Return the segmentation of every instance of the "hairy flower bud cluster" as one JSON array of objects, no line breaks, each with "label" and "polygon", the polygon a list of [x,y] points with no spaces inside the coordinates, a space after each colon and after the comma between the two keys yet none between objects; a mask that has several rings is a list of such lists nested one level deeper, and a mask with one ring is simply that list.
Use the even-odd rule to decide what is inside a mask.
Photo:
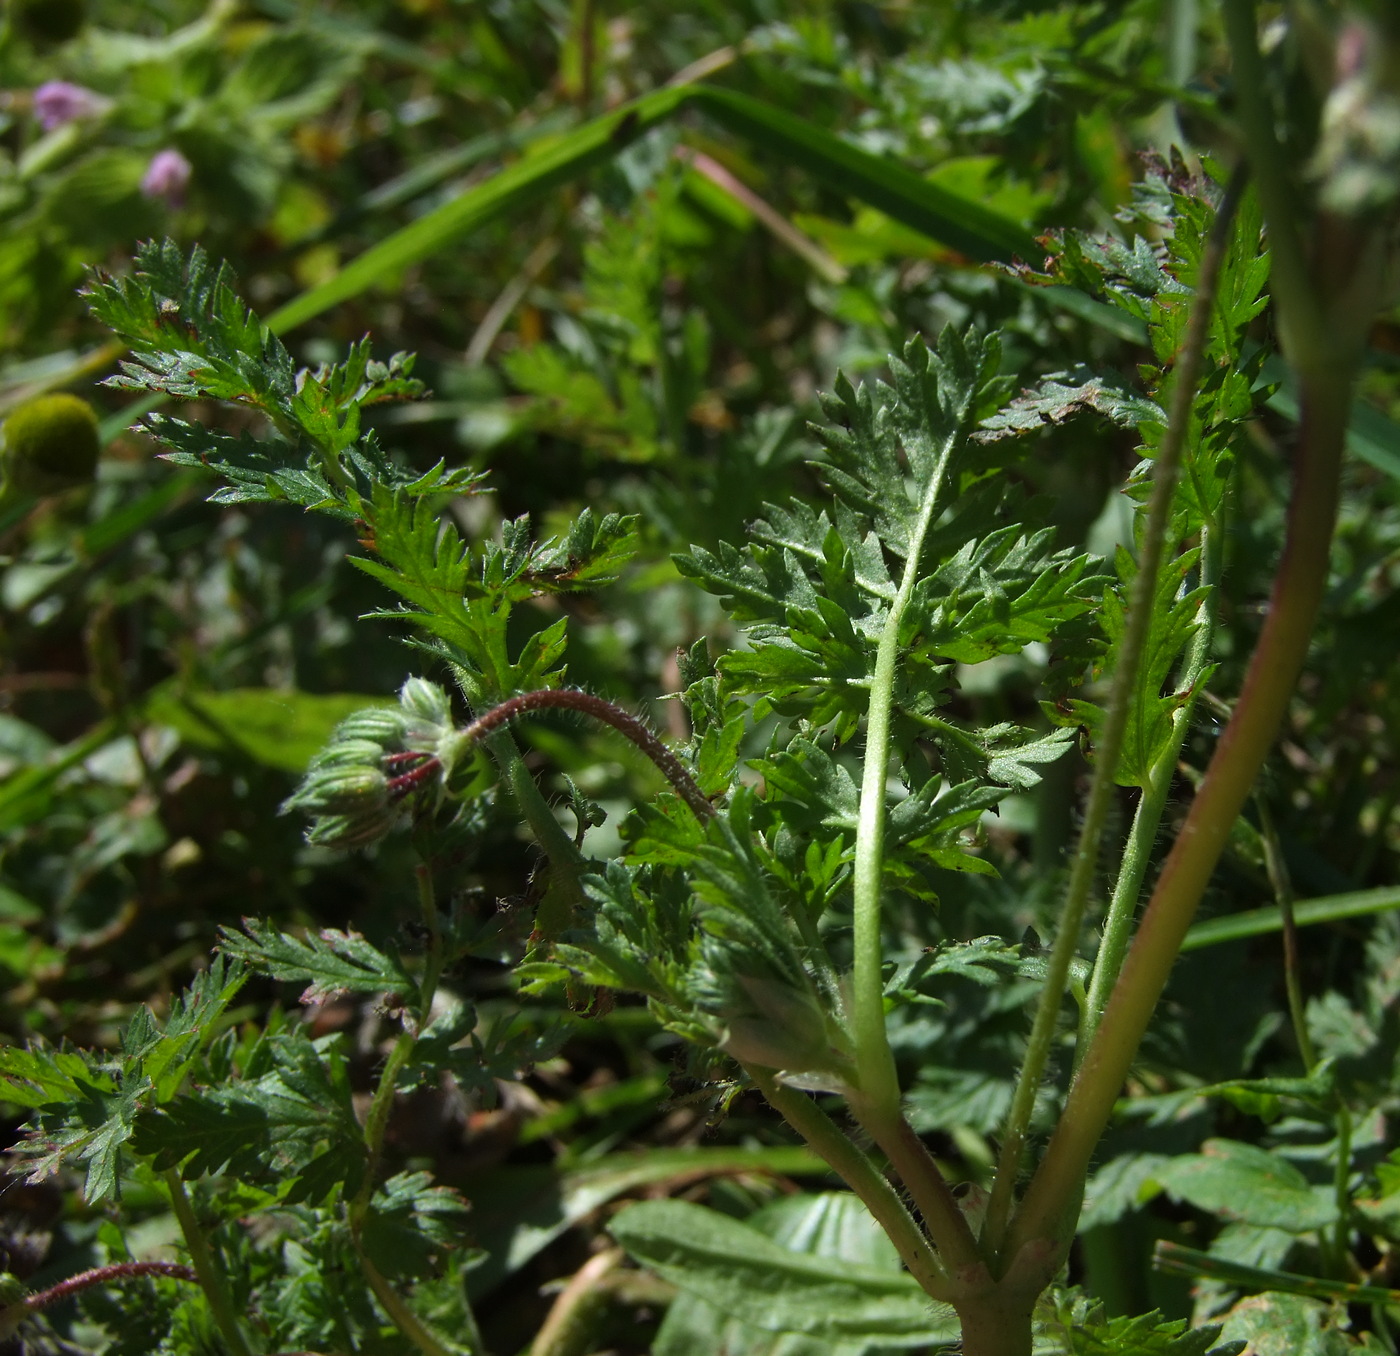
[{"label": "hairy flower bud cluster", "polygon": [[367,708],[351,715],[337,727],[329,744],[313,759],[297,792],[281,806],[284,813],[297,809],[314,817],[306,838],[314,845],[349,849],[368,846],[389,833],[418,792],[439,791],[450,768],[448,749],[454,731],[448,697],[441,687],[418,678],[410,678],[401,691],[398,707]]}]

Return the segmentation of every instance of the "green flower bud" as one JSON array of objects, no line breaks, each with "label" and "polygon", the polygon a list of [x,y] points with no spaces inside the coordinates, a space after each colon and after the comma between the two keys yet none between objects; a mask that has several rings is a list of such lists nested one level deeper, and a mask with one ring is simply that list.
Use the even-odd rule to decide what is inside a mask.
[{"label": "green flower bud", "polygon": [[295,808],[317,815],[357,814],[389,805],[388,778],[378,766],[353,766],[311,771],[299,789],[283,806],[283,810]]},{"label": "green flower bud", "polygon": [[3,443],[0,455],[7,490],[32,495],[50,495],[92,481],[101,451],[97,417],[89,404],[76,396],[61,393],[37,397],[18,406],[6,420],[0,432]]},{"label": "green flower bud", "polygon": [[372,741],[384,749],[394,749],[400,745],[406,732],[405,716],[400,710],[388,707],[362,709],[352,714],[337,726],[333,736],[335,741],[360,740]]},{"label": "green flower bud", "polygon": [[307,842],[313,845],[347,850],[369,846],[385,836],[393,829],[399,817],[399,807],[386,804],[376,809],[369,809],[357,814],[330,815],[318,818],[307,834]]},{"label": "green flower bud", "polygon": [[399,699],[404,712],[422,722],[435,728],[450,727],[452,720],[450,702],[446,692],[439,686],[420,678],[410,677],[400,690]]},{"label": "green flower bud", "polygon": [[379,741],[361,738],[337,739],[322,750],[314,757],[308,769],[308,775],[326,771],[364,766],[377,768],[386,751]]},{"label": "green flower bud", "polygon": [[307,841],[319,846],[350,848],[367,846],[390,831],[412,798],[423,790],[440,789],[446,774],[438,753],[453,733],[450,702],[443,688],[418,678],[410,678],[401,691],[399,708],[372,707],[353,713],[337,726],[330,743],[314,757],[299,788],[282,806],[283,813],[298,809],[315,817]]}]

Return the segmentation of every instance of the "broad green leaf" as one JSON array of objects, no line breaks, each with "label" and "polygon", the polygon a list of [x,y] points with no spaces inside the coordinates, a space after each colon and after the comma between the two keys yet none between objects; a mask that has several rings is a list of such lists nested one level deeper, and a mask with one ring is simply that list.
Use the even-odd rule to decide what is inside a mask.
[{"label": "broad green leaf", "polygon": [[655,1201],[632,1205],[613,1218],[609,1230],[633,1258],[684,1290],[744,1322],[767,1331],[801,1334],[831,1342],[868,1341],[897,1347],[954,1341],[960,1329],[950,1309],[933,1304],[909,1275],[864,1263],[831,1260],[789,1249],[742,1222],[700,1206],[677,1201]]},{"label": "broad green leaf", "polygon": [[[783,1197],[746,1218],[745,1224],[797,1253],[871,1266],[897,1274],[902,1267],[896,1251],[858,1199],[850,1192],[832,1192],[813,1195],[801,1194]],[[653,1345],[653,1356],[703,1356],[720,1349],[730,1356],[856,1356],[881,1349],[860,1341],[833,1343],[795,1334],[777,1334],[749,1325],[710,1304],[694,1293],[682,1292],[668,1310]]]},{"label": "broad green leaf", "polygon": [[1330,1225],[1338,1218],[1335,1195],[1331,1187],[1310,1185],[1297,1168],[1279,1155],[1254,1145],[1223,1139],[1207,1140],[1201,1154],[1175,1157],[1155,1175],[1169,1193],[1221,1218],[1304,1234]]},{"label": "broad green leaf", "polygon": [[487,1253],[486,1259],[469,1273],[468,1284],[473,1299],[482,1297],[525,1265],[560,1234],[608,1202],[631,1191],[661,1183],[688,1183],[719,1175],[750,1173],[819,1178],[830,1174],[828,1164],[803,1147],[774,1147],[753,1149],[710,1148],[666,1149],[608,1155],[580,1168],[562,1172],[551,1166],[506,1166],[467,1184],[466,1193],[472,1201],[473,1235]]},{"label": "broad green leaf", "polygon": [[233,749],[265,765],[293,772],[304,772],[312,757],[327,743],[335,726],[354,712],[374,705],[391,705],[382,697],[351,693],[313,694],[291,689],[251,688],[180,693],[168,686],[160,688],[146,708],[147,720],[175,728],[187,742],[204,748]]},{"label": "broad green leaf", "polygon": [[1312,1299],[1284,1293],[1266,1292],[1240,1301],[1224,1318],[1222,1335],[1229,1339],[1246,1341],[1251,1356],[1345,1356],[1350,1353],[1375,1352],[1377,1356],[1386,1349],[1368,1337],[1359,1340],[1345,1332],[1345,1319],[1334,1306]]}]

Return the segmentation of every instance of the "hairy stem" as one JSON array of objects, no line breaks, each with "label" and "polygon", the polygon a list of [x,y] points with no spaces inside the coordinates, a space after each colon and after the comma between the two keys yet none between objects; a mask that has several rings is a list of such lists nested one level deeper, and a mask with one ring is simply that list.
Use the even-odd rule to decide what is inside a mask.
[{"label": "hairy stem", "polygon": [[214,1257],[204,1232],[196,1216],[177,1169],[169,1169],[162,1175],[196,1275],[216,1324],[232,1356],[250,1356],[250,1348],[243,1333],[224,1274]]},{"label": "hairy stem", "polygon": [[673,751],[640,720],[612,702],[576,689],[539,689],[509,698],[478,717],[456,734],[459,747],[466,748],[529,712],[550,709],[570,710],[607,724],[626,737],[651,760],[694,813],[702,820],[714,817],[715,810]]},{"label": "hairy stem", "polygon": [[865,1153],[846,1136],[810,1095],[780,1084],[770,1072],[746,1065],[746,1070],[765,1097],[813,1150],[828,1162],[864,1204],[894,1244],[909,1271],[931,1297],[946,1301],[949,1297],[948,1279],[944,1268],[898,1194]]},{"label": "hairy stem", "polygon": [[1114,891],[1104,923],[1102,939],[1095,961],[1075,1049],[1080,1060],[1098,1027],[1105,1006],[1126,955],[1142,887],[1183,742],[1187,734],[1203,674],[1209,662],[1214,631],[1216,591],[1219,575],[1219,532],[1213,528],[1202,529],[1202,582],[1209,590],[1201,605],[1195,634],[1177,692],[1184,700],[1174,715],[1172,739],[1153,769],[1138,803]]},{"label": "hairy stem", "polygon": [[929,1234],[938,1246],[940,1258],[951,1271],[980,1267],[983,1259],[967,1222],[938,1166],[905,1117],[897,1109],[892,1116],[878,1105],[867,1103],[861,1095],[853,1094],[848,1099],[852,1114],[887,1156],[922,1217]]},{"label": "hairy stem", "polygon": [[105,1265],[80,1272],[44,1290],[26,1296],[22,1303],[26,1310],[34,1312],[65,1299],[83,1290],[125,1279],[155,1276],[198,1283],[198,1275],[193,1269],[179,1264],[155,1261],[135,1261]]},{"label": "hairy stem", "polygon": [[1173,377],[1167,427],[1155,460],[1153,481],[1112,686],[1098,747],[1084,822],[1076,848],[1066,898],[1004,1134],[982,1237],[988,1252],[998,1254],[1008,1222],[1030,1122],[1051,1050],[1095,875],[1101,841],[1116,787],[1116,772],[1154,614],[1159,573],[1170,526],[1173,500],[1189,435],[1197,385],[1208,338],[1218,279],[1233,216],[1243,189],[1243,177],[1236,172],[1218,213],[1201,258],[1195,295]]},{"label": "hairy stem", "polygon": [[854,967],[852,991],[853,1042],[863,1098],[885,1118],[897,1117],[900,1094],[893,1056],[888,1043],[885,1023],[881,905],[890,749],[890,723],[899,652],[900,629],[917,580],[924,539],[941,506],[948,465],[955,443],[949,439],[927,488],[921,510],[910,537],[903,575],[881,634],[871,686],[853,868],[854,914]]},{"label": "hairy stem", "polygon": [[1033,1239],[1063,1240],[1072,1225],[1084,1176],[1204,889],[1283,718],[1302,663],[1325,586],[1329,550],[1337,503],[1340,461],[1349,411],[1350,385],[1345,372],[1301,373],[1302,413],[1301,441],[1285,545],[1265,622],[1232,717],[1222,735],[1182,831],[1170,852],[1101,1022],[1072,1085],[1062,1116],[1009,1232],[1009,1251]]}]

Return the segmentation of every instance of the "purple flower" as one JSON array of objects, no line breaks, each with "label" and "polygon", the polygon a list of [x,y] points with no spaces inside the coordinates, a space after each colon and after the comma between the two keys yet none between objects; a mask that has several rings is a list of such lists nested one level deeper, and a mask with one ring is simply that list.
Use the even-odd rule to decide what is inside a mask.
[{"label": "purple flower", "polygon": [[192,167],[188,159],[176,149],[167,148],[158,152],[149,163],[141,181],[141,193],[149,199],[161,199],[171,206],[179,206],[183,201],[184,193],[191,177]]},{"label": "purple flower", "polygon": [[93,117],[105,111],[111,101],[84,87],[63,81],[49,81],[38,87],[33,95],[33,111],[44,131],[51,131],[74,120]]}]

